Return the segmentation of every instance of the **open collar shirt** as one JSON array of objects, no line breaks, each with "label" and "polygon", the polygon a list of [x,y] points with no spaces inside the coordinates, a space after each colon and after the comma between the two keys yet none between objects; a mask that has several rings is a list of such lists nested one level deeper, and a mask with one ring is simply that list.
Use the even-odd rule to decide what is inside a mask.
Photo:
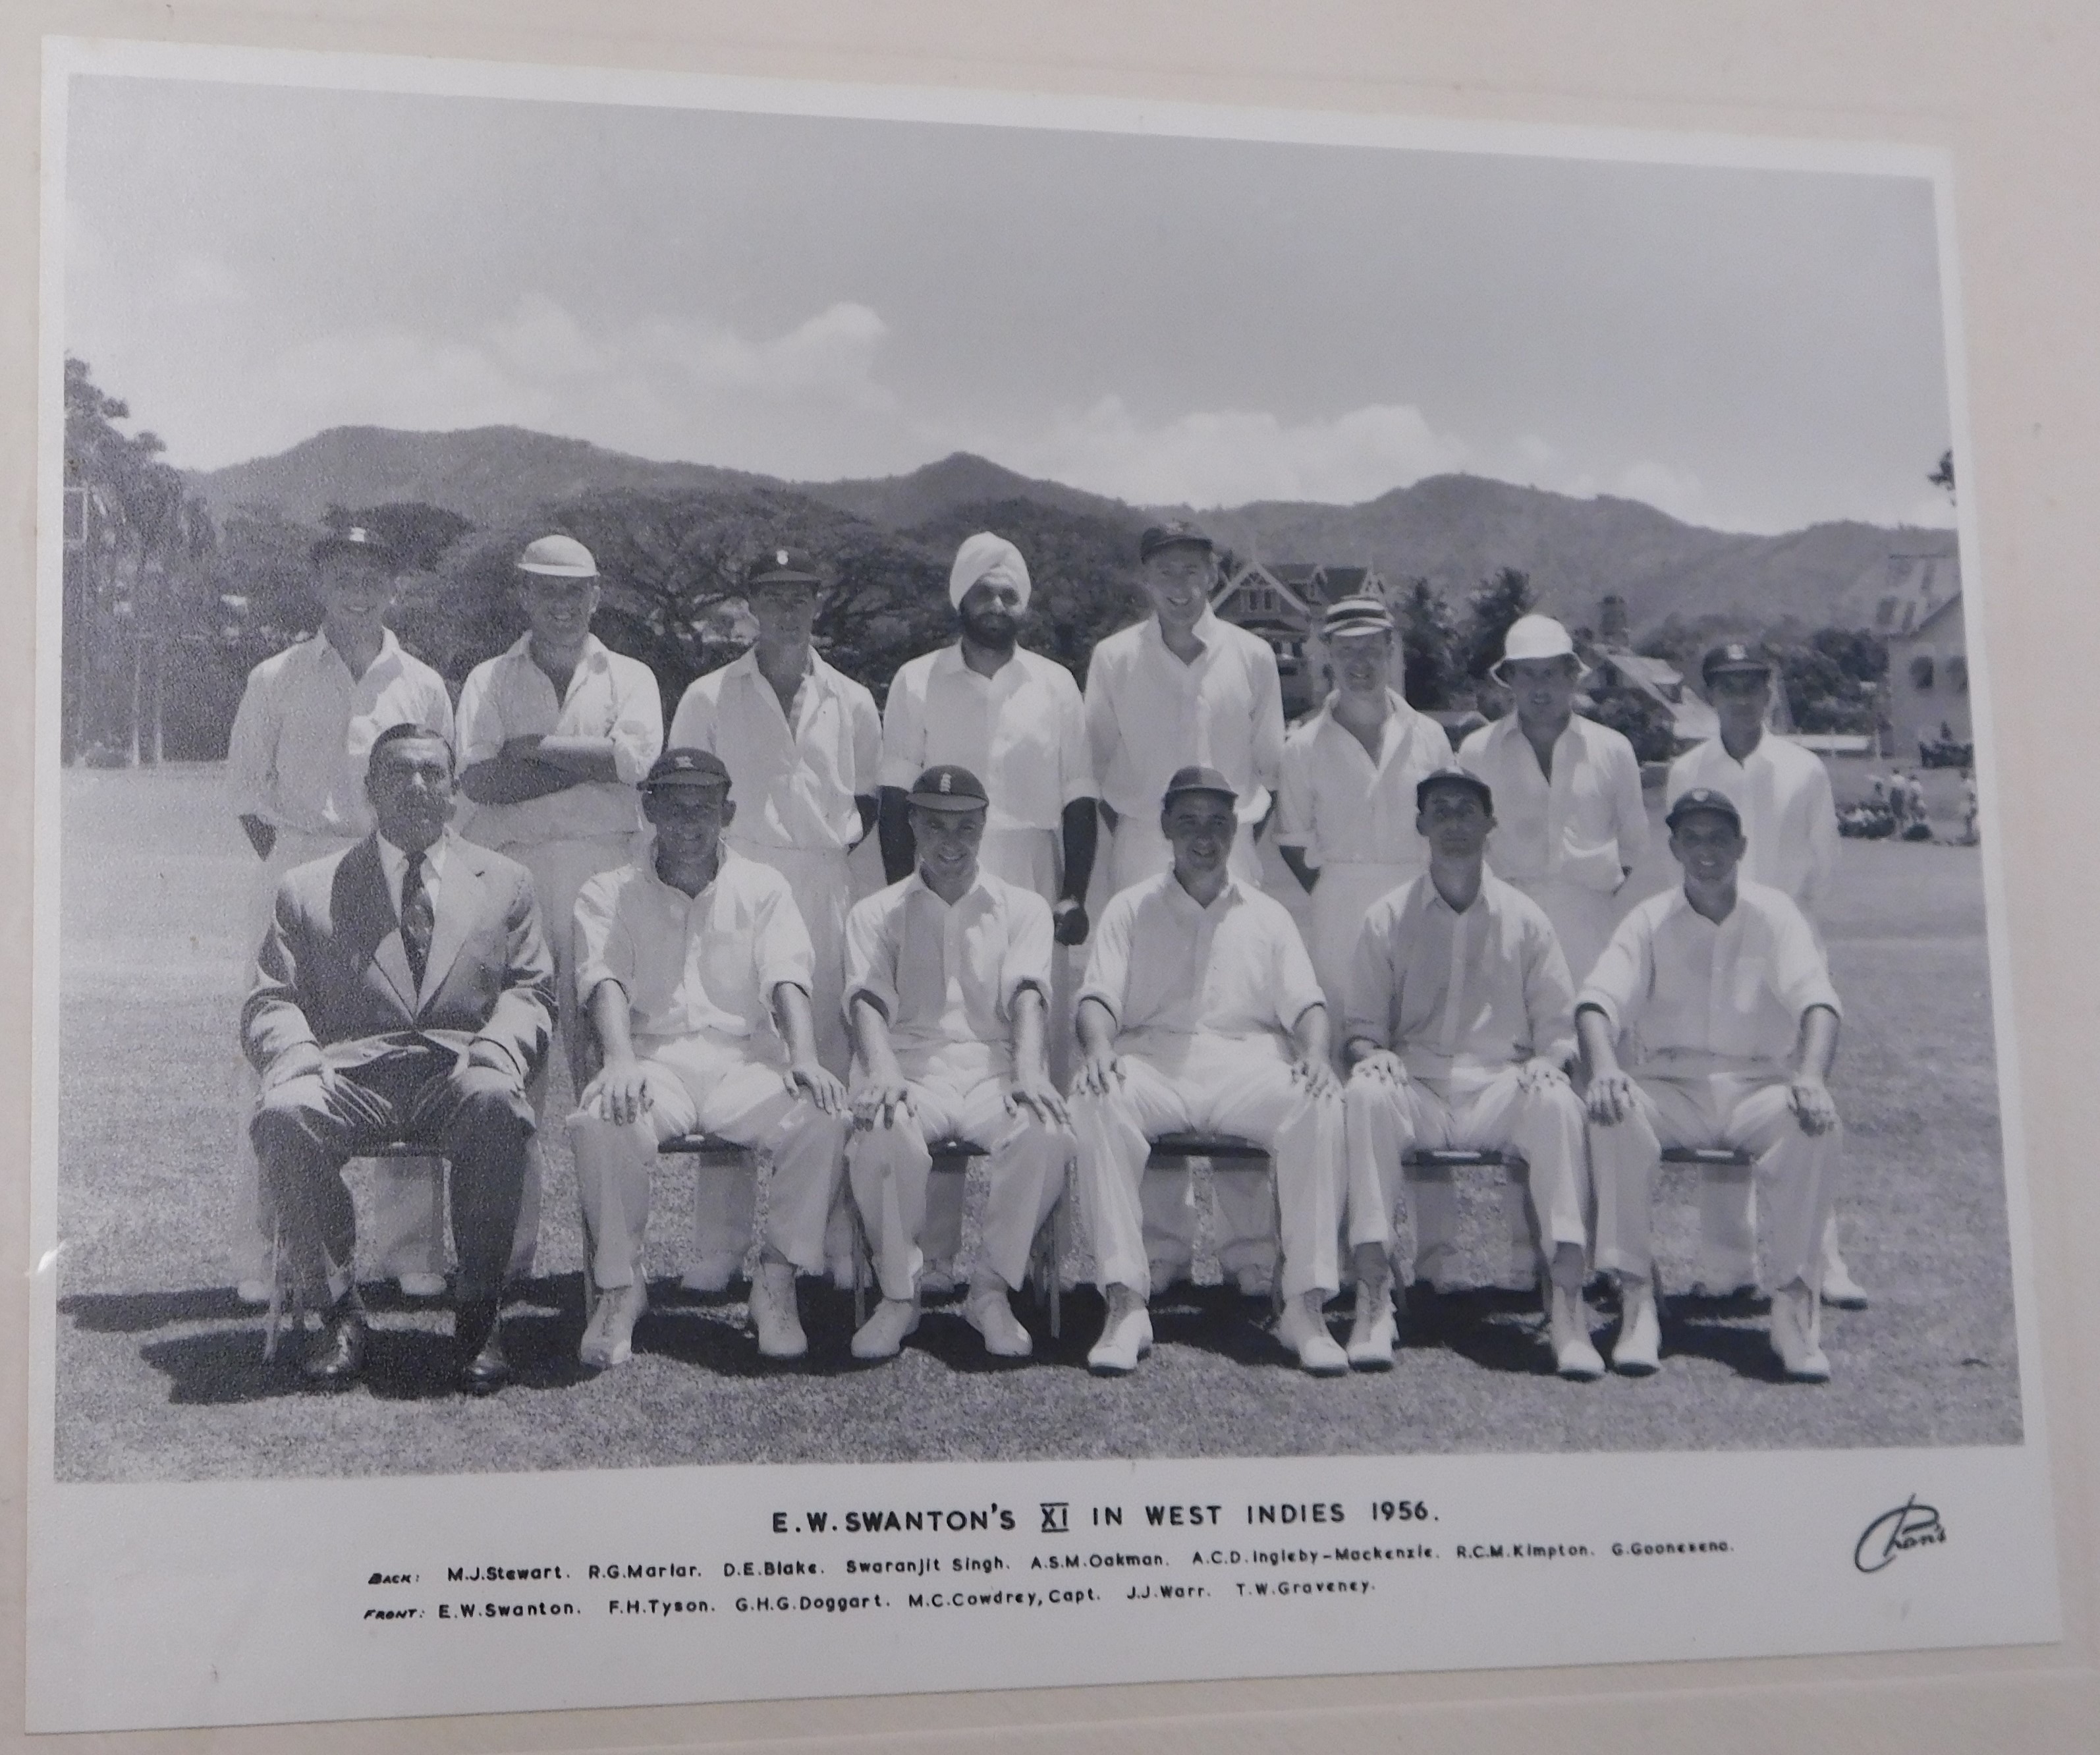
[{"label": "open collar shirt", "polygon": [[1462,912],[1452,908],[1427,872],[1374,903],[1366,915],[1352,968],[1347,1026],[1349,1037],[1365,1037],[1401,1053],[1410,1070],[1426,1077],[1445,1076],[1453,1066],[1502,1066],[1538,1057],[1563,1062],[1574,1053],[1573,982],[1564,954],[1542,910],[1524,893],[1484,871],[1479,893]]},{"label": "open collar shirt", "polygon": [[1296,925],[1281,903],[1233,878],[1208,906],[1198,903],[1170,871],[1120,892],[1109,904],[1096,930],[1080,1000],[1096,999],[1113,1014],[1119,1035],[1214,1035],[1229,1038],[1288,1035],[1306,1010],[1323,1003],[1323,994]]},{"label": "open collar shirt", "polygon": [[1193,632],[1205,649],[1193,663],[1185,663],[1166,646],[1155,616],[1110,635],[1096,645],[1090,659],[1084,697],[1086,723],[1101,796],[1121,815],[1156,818],[1171,775],[1185,765],[1210,765],[1221,773],[1237,791],[1238,815],[1243,825],[1260,820],[1280,776],[1284,733],[1280,683],[1273,652],[1262,638],[1219,618],[1207,606]]},{"label": "open collar shirt", "polygon": [[1742,877],[1778,889],[1790,896],[1813,920],[1826,899],[1838,854],[1837,818],[1831,782],[1820,759],[1799,745],[1767,731],[1744,761],[1735,761],[1718,735],[1700,744],[1671,764],[1665,791],[1667,803],[1694,788],[1712,788],[1729,798],[1740,814],[1748,846],[1740,871]]},{"label": "open collar shirt", "polygon": [[1451,746],[1441,725],[1412,708],[1397,691],[1388,690],[1388,708],[1378,756],[1374,760],[1356,735],[1334,717],[1335,697],[1287,734],[1283,747],[1276,839],[1280,845],[1299,848],[1312,866],[1364,863],[1398,866],[1413,871],[1427,868],[1427,849],[1416,827],[1415,786],[1427,774],[1451,765]]},{"label": "open collar shirt", "polygon": [[739,844],[811,851],[845,852],[859,839],[862,830],[855,798],[875,796],[880,783],[881,723],[872,695],[811,650],[809,668],[795,699],[792,725],[775,691],[760,670],[756,649],[690,685],[673,716],[667,746],[697,747],[716,754],[730,770],[736,814],[730,836]]},{"label": "open collar shirt", "polygon": [[1489,784],[1497,825],[1489,840],[1487,858],[1495,875],[1522,885],[1557,880],[1602,894],[1616,891],[1646,847],[1649,833],[1637,758],[1624,735],[1575,713],[1554,746],[1550,783],[1513,712],[1467,736],[1458,752],[1460,765]]},{"label": "open collar shirt", "polygon": [[1635,1062],[1665,1076],[1711,1073],[1774,1074],[1793,1064],[1802,1016],[1813,1005],[1842,1011],[1821,952],[1804,915],[1779,889],[1739,880],[1736,904],[1723,921],[1710,922],[1692,908],[1682,888],[1651,897],[1636,906],[1621,924],[1582,990],[1577,1004],[1602,1011],[1615,1033],[1628,1038]]},{"label": "open collar shirt", "polygon": [[231,732],[227,773],[229,800],[238,816],[254,816],[280,829],[353,839],[371,831],[374,821],[364,784],[371,745],[379,733],[398,723],[415,722],[452,741],[455,722],[449,695],[437,672],[404,650],[390,628],[384,633],[380,650],[360,677],[355,677],[323,631],[258,664],[250,673]]},{"label": "open collar shirt", "polygon": [[588,636],[564,695],[558,697],[552,681],[532,656],[529,633],[503,653],[475,667],[465,682],[458,708],[461,769],[496,758],[507,740],[527,734],[607,738],[612,743],[616,778],[582,782],[543,796],[511,804],[477,806],[471,822],[473,838],[490,845],[535,844],[560,839],[610,837],[631,833],[640,827],[637,786],[664,747],[661,699],[653,672],[641,661],[611,651],[593,636]]},{"label": "open collar shirt", "polygon": [[770,868],[723,847],[715,878],[692,897],[658,876],[652,841],[633,863],[595,875],[581,888],[575,912],[577,997],[586,1008],[597,986],[608,980],[618,982],[628,998],[631,1030],[636,1037],[663,1039],[709,1032],[733,1037],[778,1039],[770,1002],[775,988],[785,982],[811,992],[813,955],[810,941],[786,879]]},{"label": "open collar shirt", "polygon": [[856,904],[847,920],[845,1005],[849,1023],[855,999],[865,994],[881,1009],[899,1051],[958,1042],[1010,1049],[1014,1005],[1021,990],[1032,988],[1048,1000],[1051,986],[1052,924],[1050,907],[1035,893],[980,871],[972,887],[952,905],[943,900],[915,870],[911,875]]},{"label": "open collar shirt", "polygon": [[1052,830],[1061,827],[1064,806],[1096,794],[1083,703],[1078,686],[1062,664],[1020,648],[990,677],[970,668],[958,643],[905,663],[891,684],[885,706],[880,783],[885,787],[908,789],[919,774],[935,764],[956,763],[979,776],[990,796],[987,828]]}]

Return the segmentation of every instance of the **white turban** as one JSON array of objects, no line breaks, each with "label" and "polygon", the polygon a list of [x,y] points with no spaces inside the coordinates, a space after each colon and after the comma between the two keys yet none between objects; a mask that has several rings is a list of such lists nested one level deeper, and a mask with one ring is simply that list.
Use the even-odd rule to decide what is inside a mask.
[{"label": "white turban", "polygon": [[991,532],[980,532],[968,538],[959,549],[951,569],[950,584],[951,603],[959,608],[965,595],[975,584],[988,578],[1013,585],[1018,592],[1021,606],[1026,608],[1033,590],[1025,558],[1014,544]]}]

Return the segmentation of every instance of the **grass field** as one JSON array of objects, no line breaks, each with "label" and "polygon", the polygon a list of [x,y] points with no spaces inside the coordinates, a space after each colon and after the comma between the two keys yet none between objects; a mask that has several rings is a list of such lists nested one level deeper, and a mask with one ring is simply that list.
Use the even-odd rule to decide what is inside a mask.
[{"label": "grass field", "polygon": [[[61,1479],[128,1480],[768,1462],[1956,1444],[2014,1442],[2021,1429],[1979,862],[1974,849],[1847,841],[1829,936],[1847,1018],[1836,1090],[1850,1140],[1841,1202],[1849,1261],[1874,1299],[1865,1313],[1827,1312],[1824,1338],[1837,1378],[1820,1389],[1780,1382],[1765,1341],[1762,1303],[1670,1299],[1660,1375],[1577,1386],[1555,1378],[1533,1300],[1487,1290],[1410,1303],[1399,1367],[1388,1376],[1310,1381],[1266,1331],[1267,1305],[1220,1290],[1171,1294],[1156,1307],[1158,1351],[1132,1379],[1096,1382],[1083,1367],[1101,1306],[1088,1290],[1067,1298],[1065,1334],[1023,1368],[989,1365],[954,1307],[933,1308],[899,1360],[867,1369],[848,1358],[849,1299],[804,1283],[812,1357],[776,1369],[758,1360],[737,1299],[686,1299],[660,1277],[630,1365],[594,1378],[573,1362],[583,1315],[573,1175],[558,1129],[550,1132],[540,1277],[522,1288],[506,1325],[519,1384],[482,1402],[450,1391],[448,1312],[374,1294],[374,1365],[368,1385],[331,1398],[302,1394],[290,1363],[262,1364],[260,1318],[236,1307],[223,1260],[236,1111],[230,1075],[239,955],[233,934],[249,856],[220,800],[214,768],[65,774],[56,1465]],[[673,1276],[692,1164],[662,1160],[650,1269]],[[1687,1284],[1692,1246],[1688,1185],[1670,1181],[1657,1220],[1666,1284]],[[1658,844],[1634,879],[1643,894],[1664,886],[1673,869]],[[1934,806],[1948,827],[1958,780],[1932,775]],[[1483,1242],[1489,1234],[1486,1188],[1471,1192]]]}]

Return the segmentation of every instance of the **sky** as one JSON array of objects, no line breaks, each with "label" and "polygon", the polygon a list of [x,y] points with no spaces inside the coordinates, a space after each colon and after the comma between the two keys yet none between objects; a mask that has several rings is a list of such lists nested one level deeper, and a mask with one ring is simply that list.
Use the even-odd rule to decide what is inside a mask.
[{"label": "sky", "polygon": [[1952,509],[1925,478],[1951,439],[1931,188],[1917,178],[403,94],[99,77],[75,80],[68,116],[64,343],[187,469],[268,456],[339,424],[442,430],[511,423],[625,451],[811,480],[901,474],[957,451],[1135,503],[1229,506],[1258,498],[1355,502],[1454,470],[1586,496],[1616,493],[1717,528],[1773,533],[1834,518],[1947,526]]}]

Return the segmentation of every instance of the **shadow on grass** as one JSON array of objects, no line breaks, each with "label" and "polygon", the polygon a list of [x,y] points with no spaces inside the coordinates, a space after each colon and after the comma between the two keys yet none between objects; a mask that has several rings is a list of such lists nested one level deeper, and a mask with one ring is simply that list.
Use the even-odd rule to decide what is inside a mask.
[{"label": "shadow on grass", "polygon": [[1511,1376],[1555,1376],[1555,1356],[1545,1337],[1538,1294],[1486,1286],[1439,1294],[1419,1285],[1409,1288],[1402,1343],[1404,1347],[1445,1349],[1485,1369]]},{"label": "shadow on grass", "polygon": [[1661,1358],[1665,1369],[1672,1356],[1702,1358],[1726,1367],[1747,1380],[1773,1384],[1789,1382],[1771,1343],[1768,1325],[1761,1321],[1750,1327],[1744,1320],[1769,1312],[1770,1299],[1760,1294],[1738,1294],[1723,1298],[1677,1297],[1663,1300]]}]

